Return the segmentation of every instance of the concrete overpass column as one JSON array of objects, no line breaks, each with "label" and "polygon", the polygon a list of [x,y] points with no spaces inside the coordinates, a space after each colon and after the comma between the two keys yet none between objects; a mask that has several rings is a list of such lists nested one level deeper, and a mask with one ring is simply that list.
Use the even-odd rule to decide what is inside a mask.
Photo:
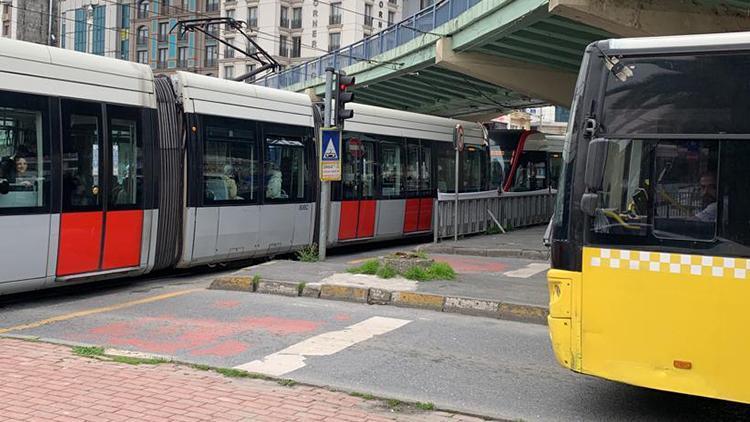
[{"label": "concrete overpass column", "polygon": [[575,73],[567,72],[525,62],[478,53],[455,52],[452,48],[452,42],[450,38],[444,37],[437,41],[435,62],[437,66],[524,94],[533,99],[548,101],[552,104],[569,107],[577,76]]},{"label": "concrete overpass column", "polygon": [[549,11],[554,14],[601,29],[616,35],[627,37],[708,33],[742,31],[750,29],[750,17],[732,13],[728,9],[719,7],[715,9],[696,5],[691,2],[682,0],[549,0]]}]

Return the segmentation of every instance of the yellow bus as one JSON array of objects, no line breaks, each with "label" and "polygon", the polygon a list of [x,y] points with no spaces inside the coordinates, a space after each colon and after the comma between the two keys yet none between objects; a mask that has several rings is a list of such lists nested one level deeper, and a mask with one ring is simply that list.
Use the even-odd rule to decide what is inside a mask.
[{"label": "yellow bus", "polygon": [[720,34],[603,40],[590,45],[585,53],[574,94],[569,129],[563,152],[564,165],[551,232],[551,269],[548,274],[550,297],[549,331],[558,363],[577,372],[649,388],[750,403],[750,75],[750,33]]}]

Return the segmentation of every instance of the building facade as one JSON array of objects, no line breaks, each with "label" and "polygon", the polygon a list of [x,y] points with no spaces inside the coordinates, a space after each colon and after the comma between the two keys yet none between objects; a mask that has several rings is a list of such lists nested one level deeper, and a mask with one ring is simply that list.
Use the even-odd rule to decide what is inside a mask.
[{"label": "building facade", "polygon": [[[354,43],[366,37],[382,30],[402,19],[402,0],[228,0],[221,3],[221,16],[232,17],[248,24],[247,32],[260,47],[275,58],[283,66],[292,66]],[[244,54],[224,46],[219,53],[220,77],[230,79],[250,71],[257,66],[257,62],[247,59]],[[234,45],[252,53],[254,47],[240,34],[227,28],[221,28],[221,35]]]},{"label": "building facade", "polygon": [[58,24],[57,19],[49,19],[58,15],[58,6],[59,0],[0,0],[0,36],[25,41],[50,45],[57,45],[57,38]]},{"label": "building facade", "polygon": [[130,19],[132,8],[132,1],[106,0],[61,0],[60,5],[60,20],[59,47],[68,49],[125,60],[131,60],[129,35],[130,29]]}]

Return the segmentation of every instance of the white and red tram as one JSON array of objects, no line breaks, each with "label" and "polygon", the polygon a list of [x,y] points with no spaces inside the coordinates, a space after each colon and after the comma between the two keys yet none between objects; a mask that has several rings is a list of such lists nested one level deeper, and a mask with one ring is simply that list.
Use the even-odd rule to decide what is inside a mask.
[{"label": "white and red tram", "polygon": [[[170,77],[154,76],[149,66],[0,38],[0,294],[145,273],[159,269],[203,265],[290,252],[314,242],[317,219],[316,129],[319,125],[309,96],[183,72]],[[355,116],[346,123],[343,148],[343,180],[333,184],[329,243],[335,245],[425,234],[431,232],[433,201],[438,190],[448,192],[454,188],[453,129],[458,122],[464,126],[466,146],[460,157],[459,190],[478,191],[489,189],[489,154],[480,124],[354,104]]]}]

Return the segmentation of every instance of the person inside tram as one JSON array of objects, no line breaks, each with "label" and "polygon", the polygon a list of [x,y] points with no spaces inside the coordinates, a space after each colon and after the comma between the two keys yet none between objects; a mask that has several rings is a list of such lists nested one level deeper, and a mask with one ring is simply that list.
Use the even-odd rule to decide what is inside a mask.
[{"label": "person inside tram", "polygon": [[266,173],[267,177],[266,194],[266,198],[275,199],[282,198],[282,173],[274,163],[268,163]]},{"label": "person inside tram", "polygon": [[706,172],[700,177],[699,184],[701,195],[702,210],[695,214],[695,216],[698,220],[708,222],[715,222],[717,217],[717,197],[716,178],[713,172]]},{"label": "person inside tram", "polygon": [[17,155],[15,158],[15,183],[22,186],[27,188],[32,186],[34,182],[36,177],[33,171],[29,171],[29,164],[27,159],[23,156]]},{"label": "person inside tram", "polygon": [[223,173],[222,178],[226,188],[228,199],[233,200],[244,199],[238,196],[238,187],[236,178],[234,168],[231,164],[226,164],[223,168]]}]

